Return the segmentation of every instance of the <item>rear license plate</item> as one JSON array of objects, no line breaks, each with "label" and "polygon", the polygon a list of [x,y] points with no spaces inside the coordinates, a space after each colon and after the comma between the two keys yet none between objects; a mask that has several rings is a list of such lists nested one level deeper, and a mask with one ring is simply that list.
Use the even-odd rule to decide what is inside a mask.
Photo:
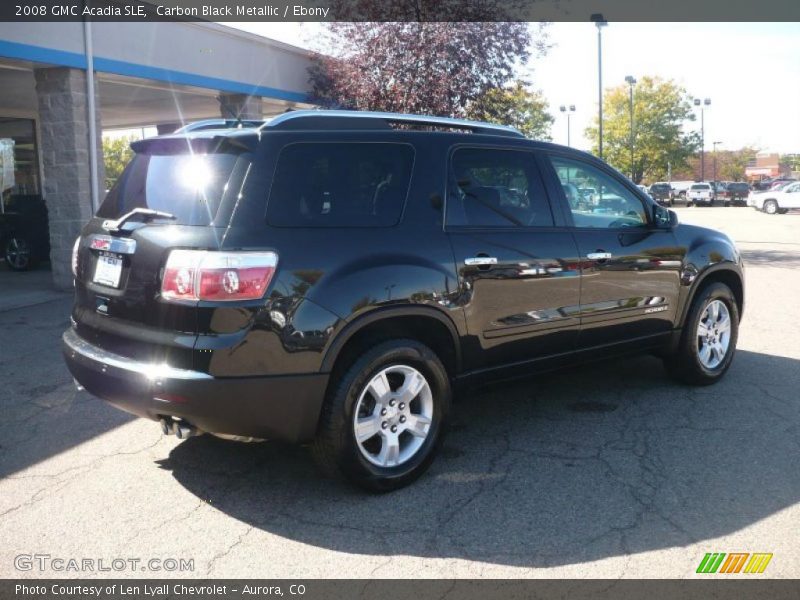
[{"label": "rear license plate", "polygon": [[93,282],[112,287],[117,288],[119,285],[122,269],[122,258],[109,255],[100,255],[97,260]]}]

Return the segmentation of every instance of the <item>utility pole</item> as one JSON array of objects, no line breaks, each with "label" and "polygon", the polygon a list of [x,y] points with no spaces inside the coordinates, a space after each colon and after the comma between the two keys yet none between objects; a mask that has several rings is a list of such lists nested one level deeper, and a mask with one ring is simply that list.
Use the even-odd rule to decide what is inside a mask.
[{"label": "utility pole", "polygon": [[635,182],[634,177],[635,177],[634,160],[634,109],[633,98],[634,86],[638,81],[631,75],[625,77],[625,81],[629,84],[629,99],[630,121],[630,138],[629,142],[630,146],[630,179]]},{"label": "utility pole", "polygon": [[694,98],[694,105],[700,107],[701,117],[701,176],[700,180],[705,181],[704,169],[705,165],[704,160],[704,108],[710,105],[712,101],[708,98],[706,98],[702,101],[698,98]]},{"label": "utility pole", "polygon": [[571,147],[570,122],[571,113],[574,113],[576,109],[575,105],[571,105],[567,106],[565,105],[561,105],[560,110],[562,113],[566,113],[567,121],[567,145]]},{"label": "utility pole", "polygon": [[602,14],[591,14],[590,20],[596,24],[598,35],[598,134],[598,154],[600,159],[603,159],[603,97],[602,74],[602,28],[608,25]]}]

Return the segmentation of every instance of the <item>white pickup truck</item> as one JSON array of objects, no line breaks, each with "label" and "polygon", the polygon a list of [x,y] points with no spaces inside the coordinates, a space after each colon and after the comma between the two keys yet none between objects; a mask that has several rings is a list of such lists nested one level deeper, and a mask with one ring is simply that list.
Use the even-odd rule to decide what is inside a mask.
[{"label": "white pickup truck", "polygon": [[686,196],[687,204],[702,205],[712,206],[715,198],[715,192],[713,187],[708,183],[694,183],[688,190]]}]

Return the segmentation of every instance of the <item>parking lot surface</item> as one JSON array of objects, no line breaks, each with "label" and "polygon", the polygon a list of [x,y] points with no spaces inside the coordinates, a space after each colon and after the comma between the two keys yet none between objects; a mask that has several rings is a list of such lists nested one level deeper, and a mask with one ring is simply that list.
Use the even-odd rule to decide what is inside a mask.
[{"label": "parking lot surface", "polygon": [[[726,378],[715,387],[689,388],[671,382],[657,359],[645,355],[591,365],[464,394],[455,407],[453,427],[440,456],[428,474],[411,487],[388,495],[368,495],[318,475],[305,449],[275,443],[241,444],[203,436],[182,442],[162,435],[156,423],[131,417],[75,389],[60,356],[60,334],[68,325],[70,298],[65,296],[0,314],[0,577],[104,576],[335,577],[691,577],[706,552],[769,552],[774,556],[762,577],[800,577],[800,554],[795,536],[800,517],[800,472],[796,464],[800,442],[800,214],[768,216],[747,208],[677,208],[681,221],[721,228],[736,240],[746,259],[746,302],[737,355]],[[32,554],[110,562],[116,558],[137,558],[146,565],[109,572],[19,570],[14,557]],[[193,560],[193,570],[181,573],[147,569],[149,559]],[[0,288],[13,285],[13,273],[3,273]]]}]

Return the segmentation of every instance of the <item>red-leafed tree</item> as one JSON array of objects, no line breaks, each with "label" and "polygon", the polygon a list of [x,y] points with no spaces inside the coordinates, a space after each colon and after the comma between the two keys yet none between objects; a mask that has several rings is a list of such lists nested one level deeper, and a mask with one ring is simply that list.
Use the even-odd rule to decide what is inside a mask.
[{"label": "red-leafed tree", "polygon": [[[325,107],[463,117],[470,102],[479,98],[488,90],[501,87],[513,79],[518,66],[525,63],[533,53],[543,54],[547,47],[545,26],[514,22],[423,22],[425,14],[387,13],[385,4],[370,22],[339,22],[326,25],[327,36],[320,44],[320,53],[309,72],[315,101]],[[463,2],[455,1],[451,20],[491,14],[475,12],[479,7],[491,11],[495,2]],[[413,19],[406,22],[377,22],[398,17]]]}]

